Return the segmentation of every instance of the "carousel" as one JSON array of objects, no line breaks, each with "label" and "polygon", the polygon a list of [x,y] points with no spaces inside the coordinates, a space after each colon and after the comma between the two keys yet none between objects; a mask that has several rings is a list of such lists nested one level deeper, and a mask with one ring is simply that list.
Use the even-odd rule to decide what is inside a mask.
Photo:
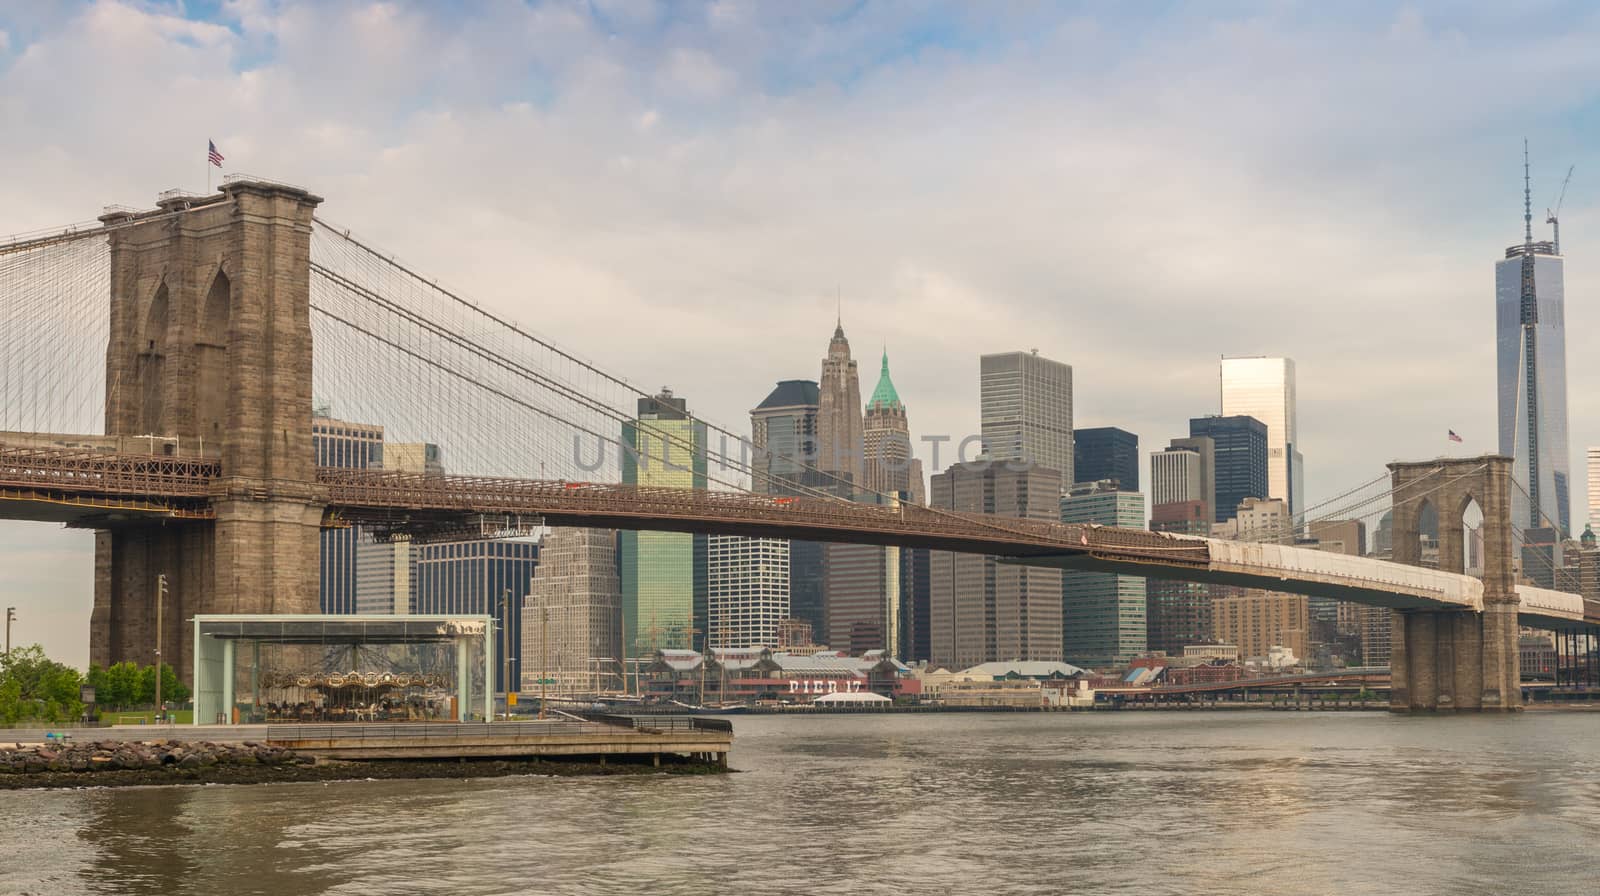
[{"label": "carousel", "polygon": [[492,710],[493,619],[487,616],[200,615],[195,617],[195,724],[391,722],[437,722],[488,719]]}]

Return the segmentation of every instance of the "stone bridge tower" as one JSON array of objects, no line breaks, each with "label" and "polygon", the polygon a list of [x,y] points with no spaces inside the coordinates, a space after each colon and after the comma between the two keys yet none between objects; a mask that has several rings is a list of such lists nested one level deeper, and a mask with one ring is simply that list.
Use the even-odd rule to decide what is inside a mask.
[{"label": "stone bridge tower", "polygon": [[164,199],[158,212],[107,214],[103,223],[124,225],[110,232],[110,337],[107,353],[106,434],[149,437],[150,451],[217,457],[222,471],[211,498],[216,520],[131,523],[97,531],[95,597],[91,623],[91,661],[103,665],[126,660],[153,663],[157,577],[166,574],[169,588],[162,607],[162,654],[186,680],[192,679],[188,619],[198,613],[308,613],[317,611],[319,530],[325,501],[316,486],[312,433],[312,352],[309,293],[312,216],[321,199],[301,189],[264,182],[234,181],[213,197]]},{"label": "stone bridge tower", "polygon": [[1431,710],[1504,711],[1521,709],[1520,674],[1518,656],[1518,599],[1516,595],[1510,498],[1512,458],[1493,456],[1389,464],[1393,490],[1393,560],[1421,566],[1420,520],[1423,504],[1430,501],[1438,512],[1440,570],[1460,573],[1464,568],[1466,544],[1462,514],[1475,499],[1483,515],[1483,612],[1461,611],[1393,610],[1391,710],[1406,712]]}]

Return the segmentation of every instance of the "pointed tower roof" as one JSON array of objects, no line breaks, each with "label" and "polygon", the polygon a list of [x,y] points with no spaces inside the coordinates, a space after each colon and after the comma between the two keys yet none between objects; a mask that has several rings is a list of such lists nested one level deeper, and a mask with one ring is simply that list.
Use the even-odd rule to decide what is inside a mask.
[{"label": "pointed tower roof", "polygon": [[883,354],[880,378],[867,404],[869,408],[877,406],[900,407],[901,402],[890,375],[887,353],[886,348]]}]

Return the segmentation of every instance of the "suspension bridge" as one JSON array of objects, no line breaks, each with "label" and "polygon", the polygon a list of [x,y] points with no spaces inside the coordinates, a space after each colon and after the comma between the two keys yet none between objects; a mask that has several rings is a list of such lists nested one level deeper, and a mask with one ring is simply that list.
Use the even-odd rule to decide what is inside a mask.
[{"label": "suspension bridge", "polygon": [[[653,396],[595,363],[452,292],[316,214],[321,198],[300,187],[234,174],[214,195],[163,193],[154,211],[109,207],[95,223],[18,236],[0,245],[0,309],[9,325],[0,337],[0,518],[48,521],[95,531],[96,558],[90,659],[104,665],[137,655],[152,641],[157,574],[173,583],[162,635],[187,675],[182,619],[202,613],[315,613],[319,531],[357,524],[375,537],[441,538],[527,532],[542,526],[594,526],[876,544],[995,555],[1012,562],[1272,589],[1395,608],[1395,709],[1506,709],[1518,706],[1518,624],[1594,633],[1600,610],[1576,594],[1517,585],[1514,577],[1510,458],[1492,457],[1391,464],[1387,493],[1395,510],[1395,562],[1330,554],[1281,544],[1245,544],[1110,527],[1059,524],[956,512],[887,500],[862,503],[855,482],[805,486],[786,478],[783,497],[770,494],[767,470],[735,431],[690,417],[707,437],[690,439],[636,429],[636,408]],[[316,465],[312,442],[313,408],[330,403],[343,419],[382,423],[387,441],[440,444],[452,473],[412,473]],[[1439,570],[1422,568],[1416,552],[1419,506],[1461,507],[1472,500],[1484,510],[1484,576],[1463,575],[1461,514],[1441,514]],[[668,490],[618,484],[624,462],[691,464],[708,487]]]}]

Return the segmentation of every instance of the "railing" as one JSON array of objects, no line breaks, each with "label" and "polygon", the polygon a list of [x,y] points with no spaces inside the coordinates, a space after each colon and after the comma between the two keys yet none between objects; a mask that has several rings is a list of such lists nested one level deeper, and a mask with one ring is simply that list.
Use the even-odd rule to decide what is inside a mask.
[{"label": "railing", "polygon": [[214,460],[153,455],[124,455],[89,451],[0,447],[0,486],[41,489],[59,493],[204,498],[209,496],[211,483],[220,473],[220,464]]},{"label": "railing", "polygon": [[264,740],[270,743],[353,740],[360,741],[399,740],[416,740],[441,742],[492,738],[590,735],[608,731],[613,733],[621,726],[597,720],[543,720],[520,722],[469,723],[407,723],[393,724],[373,723],[268,725]]},{"label": "railing", "polygon": [[625,715],[583,712],[575,714],[585,720],[611,725],[627,726],[644,733],[659,733],[674,731],[731,733],[733,729],[732,723],[723,719],[678,715],[629,716]]}]

